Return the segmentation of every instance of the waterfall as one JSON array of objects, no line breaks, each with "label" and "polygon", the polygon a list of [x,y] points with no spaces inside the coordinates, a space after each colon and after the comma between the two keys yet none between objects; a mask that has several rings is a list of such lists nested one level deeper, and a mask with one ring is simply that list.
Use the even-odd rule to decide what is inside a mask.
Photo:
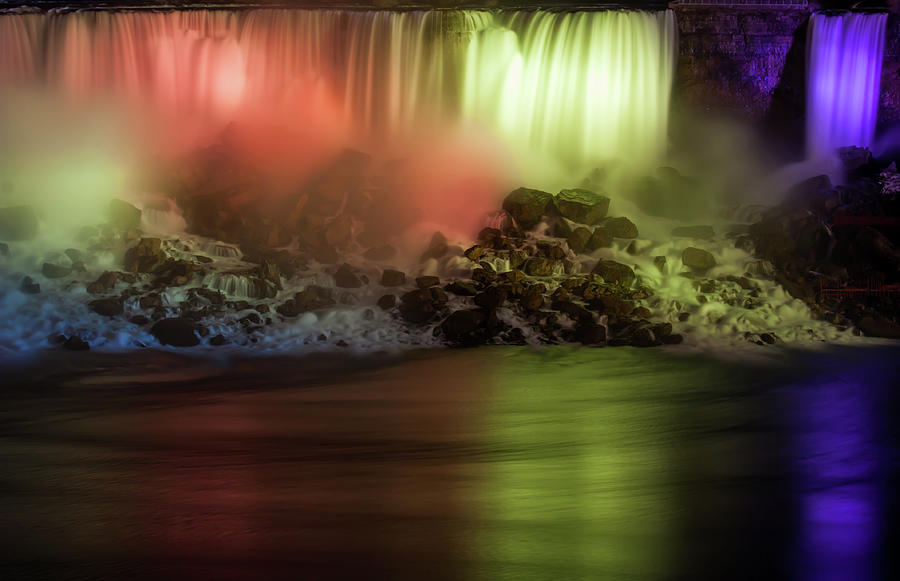
[{"label": "waterfall", "polygon": [[383,11],[258,9],[153,12],[145,11],[93,11],[65,13],[0,15],[0,81],[3,87],[38,86],[75,101],[107,96],[162,110],[209,115],[225,122],[248,108],[271,109],[294,99],[327,103],[346,130],[368,138],[396,137],[425,128],[478,127],[516,148],[555,158],[569,165],[592,163],[612,156],[636,161],[663,152],[675,54],[674,18],[671,11],[653,12],[612,10],[576,12],[518,11]]},{"label": "waterfall", "polygon": [[869,146],[872,142],[876,125],[887,14],[831,13],[817,13],[812,15],[809,27],[807,101],[807,154],[811,158],[832,154],[837,148],[845,146]]}]

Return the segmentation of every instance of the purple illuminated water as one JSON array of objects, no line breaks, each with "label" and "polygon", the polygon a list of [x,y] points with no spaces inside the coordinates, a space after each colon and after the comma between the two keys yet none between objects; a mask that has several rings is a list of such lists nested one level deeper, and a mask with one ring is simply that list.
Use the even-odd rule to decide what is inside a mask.
[{"label": "purple illuminated water", "polygon": [[864,14],[848,13],[834,14],[818,13],[812,15],[809,28],[807,98],[807,155],[811,158],[832,154],[836,148],[846,146],[870,146],[873,140],[877,114],[887,14]]}]

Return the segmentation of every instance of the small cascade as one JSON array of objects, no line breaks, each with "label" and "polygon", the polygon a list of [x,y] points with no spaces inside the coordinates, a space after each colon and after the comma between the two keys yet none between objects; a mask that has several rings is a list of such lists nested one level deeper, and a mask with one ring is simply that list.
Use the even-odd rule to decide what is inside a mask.
[{"label": "small cascade", "polygon": [[0,15],[0,89],[34,84],[78,103],[113,97],[146,110],[213,119],[222,125],[247,114],[278,112],[282,119],[307,116],[318,124],[326,117],[352,138],[370,143],[436,131],[472,128],[507,142],[514,150],[552,157],[569,166],[616,156],[634,160],[660,153],[664,146],[675,53],[674,15],[669,11],[653,12],[615,10],[580,12],[515,11],[418,11],[260,10],[144,11],[93,11],[68,13]]},{"label": "small cascade", "polygon": [[877,116],[887,14],[817,13],[811,16],[809,28],[807,79],[807,157],[814,158],[833,154],[837,148],[848,146],[870,146],[873,140]]}]

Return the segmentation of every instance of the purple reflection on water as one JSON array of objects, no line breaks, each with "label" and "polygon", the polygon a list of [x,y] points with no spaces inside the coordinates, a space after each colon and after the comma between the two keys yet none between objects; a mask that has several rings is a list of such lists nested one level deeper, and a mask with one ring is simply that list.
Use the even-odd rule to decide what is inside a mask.
[{"label": "purple reflection on water", "polygon": [[881,490],[878,482],[881,468],[877,421],[877,396],[881,384],[875,371],[865,372],[855,369],[844,373],[830,374],[806,385],[792,388],[795,436],[794,441],[797,492],[800,497],[800,517],[798,578],[814,580],[862,580],[875,578],[878,572],[876,560],[879,551]]},{"label": "purple reflection on water", "polygon": [[877,115],[887,14],[830,14],[818,13],[812,15],[809,26],[807,100],[807,153],[810,159],[833,154],[836,149],[843,146],[868,146],[872,144]]}]

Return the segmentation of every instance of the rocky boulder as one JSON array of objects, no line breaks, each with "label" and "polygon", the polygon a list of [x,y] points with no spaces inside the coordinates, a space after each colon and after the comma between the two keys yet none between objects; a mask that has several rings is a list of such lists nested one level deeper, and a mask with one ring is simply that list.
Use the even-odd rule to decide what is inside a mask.
[{"label": "rocky boulder", "polygon": [[702,272],[710,269],[716,266],[716,261],[713,255],[705,250],[693,247],[687,247],[682,254],[682,263],[693,270]]},{"label": "rocky boulder", "polygon": [[199,335],[202,330],[200,326],[193,320],[185,318],[172,318],[160,320],[151,327],[150,332],[161,344],[179,347],[189,347],[198,345],[200,341]]},{"label": "rocky boulder", "polygon": [[47,278],[50,279],[62,278],[67,276],[72,272],[72,268],[57,265],[49,262],[44,262],[42,268],[42,275]]},{"label": "rocky boulder", "polygon": [[611,260],[600,260],[592,270],[592,273],[600,276],[608,283],[617,284],[628,288],[635,280],[635,275],[633,270],[627,265]]},{"label": "rocky boulder", "polygon": [[635,224],[626,217],[620,217],[616,218],[609,218],[604,224],[610,235],[616,238],[621,238],[630,239],[637,238],[639,234],[638,230]]},{"label": "rocky boulder", "polygon": [[393,269],[385,269],[382,274],[380,285],[387,287],[392,287],[403,286],[406,282],[406,276],[404,272]]},{"label": "rocky boulder", "polygon": [[445,292],[440,287],[431,287],[423,289],[418,289],[408,292],[401,296],[399,308],[401,316],[406,320],[412,323],[419,324],[425,324],[433,320],[439,311],[446,305],[448,298]]},{"label": "rocky boulder", "polygon": [[124,259],[124,267],[128,272],[145,273],[150,273],[165,263],[167,259],[166,253],[162,250],[162,241],[158,238],[141,238],[137,245],[127,250]]},{"label": "rocky boulder", "polygon": [[131,204],[120,199],[114,199],[110,201],[107,210],[107,217],[109,222],[113,227],[124,230],[137,229],[140,225],[142,211]]},{"label": "rocky boulder", "polygon": [[481,343],[484,339],[484,335],[481,331],[488,318],[487,313],[480,309],[469,309],[456,311],[450,314],[441,324],[440,328],[446,338],[451,342],[464,345]]},{"label": "rocky boulder", "polygon": [[503,208],[521,229],[528,230],[537,225],[541,220],[553,198],[552,194],[538,190],[526,188],[520,188],[507,195],[503,202]]},{"label": "rocky boulder", "polygon": [[557,210],[561,216],[578,223],[591,225],[595,225],[605,218],[609,208],[610,199],[606,197],[584,189],[565,189],[560,191],[555,200]]}]

